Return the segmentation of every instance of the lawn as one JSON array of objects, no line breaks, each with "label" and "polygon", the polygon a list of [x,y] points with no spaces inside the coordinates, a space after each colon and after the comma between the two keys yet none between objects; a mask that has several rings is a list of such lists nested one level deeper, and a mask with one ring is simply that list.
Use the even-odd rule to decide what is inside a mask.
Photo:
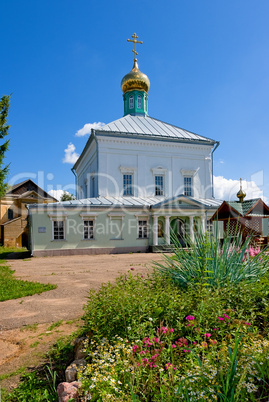
[{"label": "lawn", "polygon": [[42,293],[42,292],[54,289],[58,286],[50,284],[43,284],[36,282],[32,282],[16,279],[13,275],[15,271],[13,271],[6,265],[6,261],[2,259],[12,252],[17,252],[21,253],[25,249],[12,249],[1,247],[0,248],[0,302],[4,301]]}]

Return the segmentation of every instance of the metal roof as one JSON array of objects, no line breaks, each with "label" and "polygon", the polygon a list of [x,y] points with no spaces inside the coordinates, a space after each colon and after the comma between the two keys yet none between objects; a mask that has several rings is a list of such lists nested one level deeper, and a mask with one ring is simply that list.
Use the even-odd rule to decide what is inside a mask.
[{"label": "metal roof", "polygon": [[222,204],[222,200],[212,199],[203,199],[194,197],[190,197],[194,200],[201,203],[206,206],[211,207],[218,207]]},{"label": "metal roof", "polygon": [[96,134],[101,133],[105,133],[107,132],[113,134],[117,133],[119,134],[143,136],[147,137],[162,138],[167,138],[175,140],[194,141],[199,141],[205,142],[209,144],[214,144],[217,142],[211,139],[191,132],[173,125],[164,122],[148,116],[135,116],[127,115],[121,118],[103,126],[101,129],[95,130]]},{"label": "metal roof", "polygon": [[[209,208],[217,208],[222,202],[217,200],[211,199],[201,199],[179,195],[171,198],[157,197],[153,196],[151,197],[122,197],[102,196],[94,198],[90,198],[75,200],[71,200],[50,204],[33,204],[29,205],[29,208],[37,207],[39,208],[54,209],[60,207],[107,207],[105,208],[114,207],[132,207],[140,208],[154,206],[161,208],[164,207],[175,200],[184,197],[186,202],[191,201],[190,206],[196,208],[202,208],[200,207]],[[180,209],[184,209],[184,205],[180,205]]]},{"label": "metal roof", "polygon": [[[101,197],[81,199],[77,200],[71,200],[55,203],[54,202],[52,208],[59,207],[64,206],[62,207],[71,206],[77,207],[84,206],[102,207],[117,206],[136,207],[140,207],[149,206],[160,202],[165,198],[159,197],[123,197],[101,196]],[[45,204],[49,207],[51,205]]]}]

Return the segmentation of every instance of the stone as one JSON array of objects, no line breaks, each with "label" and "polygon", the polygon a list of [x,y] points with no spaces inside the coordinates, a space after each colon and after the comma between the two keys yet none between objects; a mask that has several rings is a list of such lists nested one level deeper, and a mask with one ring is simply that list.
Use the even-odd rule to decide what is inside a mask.
[{"label": "stone", "polygon": [[80,337],[75,340],[74,349],[74,358],[75,360],[84,359],[86,356],[86,352],[84,350],[84,343],[86,339],[85,337]]},{"label": "stone", "polygon": [[66,368],[65,373],[65,377],[67,382],[70,383],[76,380],[77,378],[77,373],[79,370],[81,368],[86,366],[86,362],[85,359],[78,359],[76,360],[75,360]]},{"label": "stone", "polygon": [[57,393],[59,398],[59,402],[67,402],[72,398],[77,402],[79,401],[79,398],[78,391],[81,384],[79,382],[75,381],[71,383],[67,382],[60,383],[57,388]]}]

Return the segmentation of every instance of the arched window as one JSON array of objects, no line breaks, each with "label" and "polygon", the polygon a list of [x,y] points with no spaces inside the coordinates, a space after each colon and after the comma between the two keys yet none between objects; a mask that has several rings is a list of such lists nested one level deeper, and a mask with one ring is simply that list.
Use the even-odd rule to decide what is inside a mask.
[{"label": "arched window", "polygon": [[134,108],[134,98],[132,94],[129,98],[129,108],[132,109]]},{"label": "arched window", "polygon": [[137,108],[140,109],[142,108],[142,98],[139,94],[137,97]]}]

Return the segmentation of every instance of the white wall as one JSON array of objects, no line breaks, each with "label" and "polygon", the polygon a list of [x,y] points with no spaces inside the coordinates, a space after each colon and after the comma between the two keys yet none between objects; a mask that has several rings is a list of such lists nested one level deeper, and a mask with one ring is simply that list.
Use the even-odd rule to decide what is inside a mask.
[{"label": "white wall", "polygon": [[[95,175],[98,170],[97,144],[93,140],[82,159],[76,171],[77,175],[78,194],[78,198],[82,198],[97,197],[97,191],[98,181]],[[94,184],[94,188],[92,188],[93,182]],[[94,182],[92,181],[94,176]]]},{"label": "white wall", "polygon": [[173,142],[129,139],[119,139],[115,137],[103,137],[98,138],[99,160],[99,195],[105,196],[109,195],[118,196],[122,191],[122,178],[123,174],[121,169],[126,168],[133,169],[134,181],[134,196],[150,196],[154,195],[154,173],[156,168],[163,168],[159,172],[165,174],[165,194],[167,197],[183,193],[184,181],[184,177],[181,171],[194,171],[193,181],[194,187],[194,196],[201,198],[211,198],[212,194],[211,181],[211,146],[193,145],[183,144]]}]

